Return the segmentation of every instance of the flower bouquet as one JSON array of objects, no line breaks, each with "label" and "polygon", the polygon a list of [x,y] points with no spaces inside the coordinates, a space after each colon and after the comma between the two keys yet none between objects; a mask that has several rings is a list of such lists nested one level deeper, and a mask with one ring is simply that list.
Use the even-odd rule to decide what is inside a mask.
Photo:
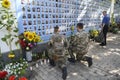
[{"label": "flower bouquet", "polygon": [[34,46],[36,46],[38,42],[42,42],[42,41],[39,35],[38,36],[35,32],[25,31],[24,33],[20,35],[20,42],[21,48],[25,50],[26,52],[26,57],[27,61],[32,61],[32,49],[36,47]]},{"label": "flower bouquet", "polygon": [[33,48],[37,45],[37,43],[42,41],[39,35],[38,36],[35,32],[25,31],[24,33],[20,35],[20,43],[21,47],[27,51],[31,50]]}]

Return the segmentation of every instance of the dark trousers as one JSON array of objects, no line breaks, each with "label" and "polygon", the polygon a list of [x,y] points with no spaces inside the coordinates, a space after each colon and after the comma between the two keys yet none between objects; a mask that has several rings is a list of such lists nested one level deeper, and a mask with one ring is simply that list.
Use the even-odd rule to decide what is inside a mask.
[{"label": "dark trousers", "polygon": [[107,44],[106,40],[107,36],[108,28],[109,25],[106,24],[103,29],[104,41],[101,43],[105,45]]}]

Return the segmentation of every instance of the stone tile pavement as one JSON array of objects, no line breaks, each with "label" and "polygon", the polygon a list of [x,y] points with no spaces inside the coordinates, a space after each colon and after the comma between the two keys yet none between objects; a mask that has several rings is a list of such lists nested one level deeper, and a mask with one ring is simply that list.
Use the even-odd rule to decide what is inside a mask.
[{"label": "stone tile pavement", "polygon": [[[108,36],[107,42],[108,41],[106,48],[101,47],[97,44],[99,43],[91,42],[90,45],[91,43],[90,48],[90,49],[88,53],[88,55],[92,57],[93,59],[93,67],[92,65],[89,69],[89,67],[87,67],[86,63],[79,62],[75,64],[72,64],[68,62],[68,76],[67,80],[120,80],[120,34],[113,34],[109,33]],[[39,61],[38,67],[33,66],[33,69],[31,75],[29,76],[30,78],[30,80],[62,80],[61,75],[61,71],[56,67],[51,67],[47,64],[40,64],[40,62]]]}]

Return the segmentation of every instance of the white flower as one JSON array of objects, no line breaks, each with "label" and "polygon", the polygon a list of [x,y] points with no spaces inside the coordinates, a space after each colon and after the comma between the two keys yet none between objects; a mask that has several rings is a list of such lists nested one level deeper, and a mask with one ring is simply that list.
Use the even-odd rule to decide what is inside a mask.
[{"label": "white flower", "polygon": [[10,66],[14,64],[12,63],[10,63]]},{"label": "white flower", "polygon": [[16,76],[16,71],[14,73]]},{"label": "white flower", "polygon": [[6,71],[9,73],[12,71],[8,70]]},{"label": "white flower", "polygon": [[20,65],[23,66],[23,64]]},{"label": "white flower", "polygon": [[19,67],[18,69],[20,70],[22,68]]},{"label": "white flower", "polygon": [[18,65],[15,66],[18,67]]},{"label": "white flower", "polygon": [[18,75],[15,76],[18,77]]},{"label": "white flower", "polygon": [[15,64],[13,67],[14,68],[16,68]]},{"label": "white flower", "polygon": [[10,69],[10,67],[7,68]]},{"label": "white flower", "polygon": [[17,73],[20,74],[20,72]]}]

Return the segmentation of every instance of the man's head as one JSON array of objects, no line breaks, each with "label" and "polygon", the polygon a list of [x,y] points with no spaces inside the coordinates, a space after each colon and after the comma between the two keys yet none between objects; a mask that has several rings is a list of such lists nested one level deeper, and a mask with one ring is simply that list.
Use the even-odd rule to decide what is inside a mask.
[{"label": "man's head", "polygon": [[60,32],[59,31],[59,27],[57,26],[55,27],[54,28],[54,33]]},{"label": "man's head", "polygon": [[78,23],[77,26],[77,31],[84,29],[83,28],[83,23]]},{"label": "man's head", "polygon": [[103,11],[103,12],[104,17],[107,13],[106,11]]}]

